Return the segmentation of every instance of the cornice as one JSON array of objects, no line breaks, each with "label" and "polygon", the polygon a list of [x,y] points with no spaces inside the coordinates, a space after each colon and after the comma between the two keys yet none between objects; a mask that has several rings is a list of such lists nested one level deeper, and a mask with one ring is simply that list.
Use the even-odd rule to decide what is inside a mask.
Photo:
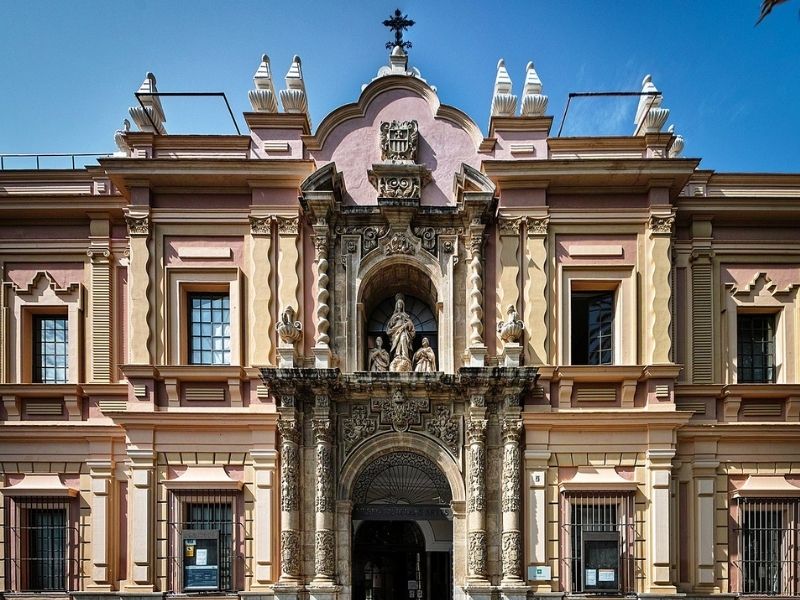
[{"label": "cornice", "polygon": [[549,133],[552,126],[553,116],[525,117],[503,117],[493,116],[490,118],[489,133],[488,138],[494,138],[497,131],[516,131],[539,132]]},{"label": "cornice", "polygon": [[245,112],[244,117],[245,121],[250,129],[301,129],[303,134],[307,135],[310,134],[310,125],[307,115],[303,113],[267,113]]},{"label": "cornice", "polygon": [[699,159],[612,159],[593,158],[589,159],[503,160],[488,159],[482,162],[483,171],[498,184],[501,189],[523,189],[546,186],[551,191],[555,189],[572,190],[579,188],[595,193],[607,193],[610,188],[623,188],[630,192],[645,192],[655,185],[662,187],[669,186],[672,194],[677,195],[685,186],[699,163]]}]

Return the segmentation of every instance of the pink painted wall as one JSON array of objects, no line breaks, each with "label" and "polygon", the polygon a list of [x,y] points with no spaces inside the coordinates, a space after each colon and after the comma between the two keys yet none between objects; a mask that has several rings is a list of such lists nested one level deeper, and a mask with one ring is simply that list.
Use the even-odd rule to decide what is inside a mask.
[{"label": "pink painted wall", "polygon": [[84,264],[76,262],[44,262],[40,263],[6,263],[5,267],[6,271],[6,279],[11,281],[19,287],[24,287],[31,283],[36,274],[41,271],[47,271],[53,278],[59,287],[64,287],[72,283],[82,283],[84,279]]},{"label": "pink painted wall", "polygon": [[347,120],[336,126],[326,138],[320,151],[310,151],[310,156],[317,161],[319,168],[333,160],[343,174],[347,192],[346,203],[359,205],[376,204],[377,192],[368,181],[367,170],[380,161],[379,132],[380,123],[384,121],[417,119],[419,126],[419,149],[417,162],[424,164],[432,171],[432,180],[422,191],[421,205],[454,205],[453,190],[453,177],[461,168],[462,163],[479,168],[478,150],[468,132],[448,120],[434,118],[433,108],[423,97],[408,89],[392,89],[381,93],[369,104],[365,116]]},{"label": "pink painted wall", "polygon": [[778,290],[783,290],[792,285],[800,285],[800,265],[763,264],[753,265],[738,265],[733,264],[721,266],[720,275],[722,284],[734,284],[739,288],[750,285],[758,273],[765,272],[770,280],[776,285]]},{"label": "pink painted wall", "polygon": [[249,206],[251,197],[250,194],[154,194],[151,202],[152,208],[184,208],[201,210],[214,209],[243,209]]},{"label": "pink painted wall", "polygon": [[[632,235],[623,236],[607,235],[557,235],[556,240],[556,252],[557,262],[564,264],[632,264],[636,259],[636,237]],[[608,245],[617,245],[622,246],[622,256],[589,256],[571,257],[568,250],[573,246],[605,246]]]},{"label": "pink painted wall", "polygon": [[[243,263],[244,242],[242,237],[223,236],[215,237],[191,236],[170,236],[165,239],[165,263],[170,266],[185,265],[199,265],[230,264],[242,267]],[[178,256],[179,248],[231,248],[231,258],[196,258],[186,257],[182,258]]]}]

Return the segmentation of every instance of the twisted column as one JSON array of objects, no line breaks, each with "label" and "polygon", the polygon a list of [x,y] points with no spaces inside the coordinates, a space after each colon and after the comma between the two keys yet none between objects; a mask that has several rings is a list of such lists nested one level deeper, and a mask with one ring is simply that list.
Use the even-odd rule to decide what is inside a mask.
[{"label": "twisted column", "polygon": [[487,420],[481,417],[472,418],[467,422],[468,454],[468,493],[467,512],[468,540],[468,577],[477,583],[484,583],[488,584],[486,526],[485,499],[486,487],[486,478],[485,474],[486,454],[485,448]]},{"label": "twisted column", "polygon": [[502,421],[503,455],[502,480],[503,484],[502,495],[502,531],[501,542],[502,576],[503,584],[522,584],[522,550],[521,545],[522,537],[520,529],[520,474],[521,470],[520,441],[522,426],[521,420],[515,416],[511,417],[507,416]]},{"label": "twisted column", "polygon": [[333,584],[335,571],[335,506],[333,472],[333,441],[331,420],[327,416],[322,418],[313,418],[312,425],[315,442],[316,466],[315,513],[315,571],[314,584]]},{"label": "twisted column", "polygon": [[484,315],[483,302],[483,269],[482,265],[483,225],[473,225],[470,229],[469,247],[470,251],[468,286],[469,304],[469,339],[468,350],[470,361],[470,366],[484,366],[487,351],[483,338],[484,326],[483,319]]},{"label": "twisted column", "polygon": [[281,527],[280,542],[281,570],[280,581],[287,583],[297,582],[300,578],[301,547],[299,510],[300,506],[299,489],[300,461],[299,446],[301,438],[301,432],[298,419],[295,415],[281,417],[278,422],[278,426],[281,437],[281,448],[280,452],[281,466],[280,473],[281,495]]},{"label": "twisted column", "polygon": [[330,325],[328,318],[330,308],[328,303],[330,295],[328,287],[329,281],[328,271],[329,267],[328,256],[328,247],[329,239],[327,225],[314,225],[314,234],[316,281],[316,325],[314,353],[315,357],[315,367],[320,368],[328,368],[330,364],[330,350],[329,345],[330,339],[328,333]]}]

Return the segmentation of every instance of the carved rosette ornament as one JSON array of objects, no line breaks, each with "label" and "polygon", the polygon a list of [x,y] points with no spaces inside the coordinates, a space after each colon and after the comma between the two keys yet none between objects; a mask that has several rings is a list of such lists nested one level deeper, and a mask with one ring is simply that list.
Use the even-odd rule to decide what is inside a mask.
[{"label": "carved rosette ornament", "polygon": [[333,578],[335,571],[335,539],[334,532],[330,530],[323,530],[315,532],[315,570],[317,577],[321,576],[328,579]]},{"label": "carved rosette ornament", "polygon": [[675,219],[674,215],[663,216],[651,215],[649,224],[651,233],[654,235],[671,235],[673,230]]},{"label": "carved rosette ornament", "polygon": [[522,572],[521,565],[521,533],[518,531],[503,531],[501,538],[502,549],[501,554],[503,577],[504,580],[517,580],[521,579]]},{"label": "carved rosette ornament", "polygon": [[377,185],[379,196],[383,198],[414,199],[420,197],[422,181],[420,177],[412,175],[408,176],[389,175],[378,177],[377,181]]},{"label": "carved rosette ornament", "polygon": [[283,574],[289,577],[294,578],[299,577],[300,573],[300,551],[299,532],[294,530],[281,531],[280,543],[281,561],[281,569]]},{"label": "carved rosette ornament", "polygon": [[468,565],[470,574],[477,577],[485,578],[488,574],[487,567],[487,552],[486,535],[485,531],[474,531],[469,533],[468,540]]},{"label": "carved rosette ornament", "polygon": [[384,252],[387,256],[395,254],[405,254],[410,255],[415,253],[415,246],[404,233],[395,233],[386,243],[384,246]]}]

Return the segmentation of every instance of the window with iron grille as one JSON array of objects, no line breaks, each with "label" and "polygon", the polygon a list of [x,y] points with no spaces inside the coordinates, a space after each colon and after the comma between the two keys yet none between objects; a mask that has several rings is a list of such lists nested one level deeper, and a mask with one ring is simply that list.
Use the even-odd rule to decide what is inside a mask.
[{"label": "window with iron grille", "polygon": [[739,383],[774,383],[776,374],[775,363],[775,316],[771,314],[745,314],[737,314],[737,379]]},{"label": "window with iron grille", "polygon": [[796,499],[773,499],[739,498],[738,503],[737,539],[738,543],[738,559],[734,561],[734,566],[739,570],[740,592],[746,594],[789,596],[798,593],[797,579],[798,567],[797,559],[798,539],[798,522],[800,502]]},{"label": "window with iron grille", "polygon": [[234,591],[238,588],[236,566],[237,549],[242,537],[239,531],[238,511],[239,493],[222,491],[196,492],[172,492],[169,516],[170,546],[173,550],[170,562],[172,584],[176,591],[191,591],[184,572],[184,564],[186,552],[183,531],[211,532],[218,541],[216,556],[218,571],[217,590],[222,591]]},{"label": "window with iron grille", "polygon": [[76,571],[75,566],[78,541],[77,530],[70,515],[71,501],[51,498],[8,498],[6,503],[5,544],[5,565],[6,587],[14,591],[68,591],[71,577]]},{"label": "window with iron grille", "polygon": [[68,382],[68,320],[66,315],[34,315],[32,319],[33,333],[33,368],[32,379],[34,383],[64,384]]},{"label": "window with iron grille", "polygon": [[581,493],[564,493],[562,500],[562,513],[563,567],[571,593],[635,593],[635,549],[636,539],[634,519],[634,493]]},{"label": "window with iron grille", "polygon": [[189,313],[189,351],[189,364],[219,365],[230,365],[231,342],[230,335],[230,304],[229,295],[224,293],[193,293],[188,295]]},{"label": "window with iron grille", "polygon": [[608,291],[594,292],[572,291],[571,300],[571,364],[576,365],[594,365],[613,364],[614,312],[614,292]]}]

